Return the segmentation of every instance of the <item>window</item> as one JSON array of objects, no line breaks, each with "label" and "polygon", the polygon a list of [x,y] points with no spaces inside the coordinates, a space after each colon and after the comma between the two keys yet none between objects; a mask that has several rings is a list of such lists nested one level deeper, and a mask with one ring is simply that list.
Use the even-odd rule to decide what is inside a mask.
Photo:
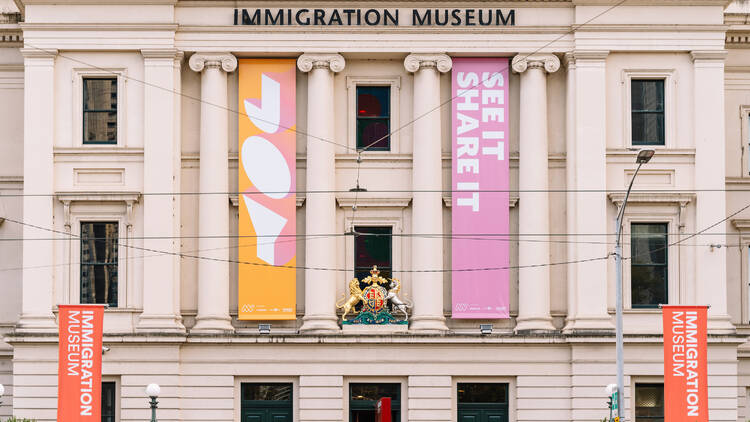
[{"label": "window", "polygon": [[101,422],[116,422],[116,382],[102,382],[101,413]]},{"label": "window", "polygon": [[457,387],[458,409],[458,422],[506,422],[509,420],[508,411],[509,385],[506,383],[458,383]]},{"label": "window", "polygon": [[370,227],[356,226],[355,229],[356,234],[354,247],[355,257],[355,277],[361,280],[369,275],[373,265],[377,265],[381,277],[388,278],[392,277],[392,227]]},{"label": "window", "polygon": [[361,150],[365,148],[369,151],[390,151],[390,86],[357,86],[356,91],[356,127],[357,149]]},{"label": "window", "polygon": [[375,422],[376,418],[376,409],[378,400],[387,397],[391,397],[392,422],[400,422],[401,413],[400,409],[401,383],[349,383],[350,395],[350,400],[349,404],[350,414],[350,422]]},{"label": "window", "polygon": [[636,384],[635,391],[635,422],[664,421],[664,391],[663,384]]},{"label": "window", "polygon": [[80,283],[80,304],[107,304],[112,307],[116,307],[118,302],[117,297],[118,273],[118,222],[81,222],[81,243],[80,258],[81,266]]},{"label": "window", "polygon": [[668,223],[631,223],[631,302],[633,308],[653,308],[659,305],[668,303],[668,291],[667,287],[668,277],[668,242],[667,235]]},{"label": "window", "polygon": [[117,144],[117,78],[83,78],[83,144]]},{"label": "window", "polygon": [[632,140],[632,145],[665,145],[665,81],[662,79],[631,79],[631,110]]},{"label": "window", "polygon": [[290,383],[241,383],[241,405],[242,421],[265,422],[292,422],[293,412],[293,404],[292,400],[293,392],[293,385]]}]

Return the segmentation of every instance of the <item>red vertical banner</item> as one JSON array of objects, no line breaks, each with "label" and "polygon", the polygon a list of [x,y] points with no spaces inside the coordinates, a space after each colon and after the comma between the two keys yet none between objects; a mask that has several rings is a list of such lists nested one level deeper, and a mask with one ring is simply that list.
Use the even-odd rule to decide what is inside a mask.
[{"label": "red vertical banner", "polygon": [[90,421],[101,422],[101,390],[103,315],[104,305],[59,305],[59,356],[58,379],[58,407],[57,420],[67,422]]},{"label": "red vertical banner", "polygon": [[664,384],[665,422],[708,422],[707,359],[707,306],[666,306],[662,306],[664,337]]}]

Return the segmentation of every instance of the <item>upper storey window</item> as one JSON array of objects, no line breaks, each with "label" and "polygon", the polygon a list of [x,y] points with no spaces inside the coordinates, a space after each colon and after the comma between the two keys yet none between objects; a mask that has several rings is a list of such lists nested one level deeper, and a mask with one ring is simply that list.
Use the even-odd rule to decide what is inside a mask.
[{"label": "upper storey window", "polygon": [[80,281],[81,285],[80,292],[80,304],[107,304],[111,307],[118,307],[118,222],[81,222]]},{"label": "upper storey window", "polygon": [[83,78],[83,144],[117,144],[117,78]]},{"label": "upper storey window", "polygon": [[356,91],[356,124],[357,146],[358,150],[366,149],[372,151],[390,151],[390,92],[391,88],[388,86],[357,86]]},{"label": "upper storey window", "polygon": [[668,224],[662,223],[632,223],[631,228],[631,284],[632,308],[654,308],[661,304],[668,304]]},{"label": "upper storey window", "polygon": [[662,79],[631,79],[631,107],[632,145],[665,145],[665,81]]}]

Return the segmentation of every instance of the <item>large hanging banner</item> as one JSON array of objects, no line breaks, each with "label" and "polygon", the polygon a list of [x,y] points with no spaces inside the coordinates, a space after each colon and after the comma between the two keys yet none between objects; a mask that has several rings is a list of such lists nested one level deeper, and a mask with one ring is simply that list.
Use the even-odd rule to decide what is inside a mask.
[{"label": "large hanging banner", "polygon": [[58,377],[58,405],[57,420],[66,422],[101,421],[101,390],[103,315],[104,305],[59,305],[59,354]]},{"label": "large hanging banner", "polygon": [[509,233],[509,220],[508,107],[508,58],[454,58],[452,76],[452,146],[452,270],[452,318],[509,318],[509,273],[507,269],[491,271],[460,271],[466,269],[507,267],[509,263],[509,243],[501,239],[481,238],[476,235],[482,233]]},{"label": "large hanging banner", "polygon": [[239,63],[239,108],[247,113],[239,116],[239,188],[240,194],[239,232],[240,238],[238,249],[239,263],[238,307],[240,320],[296,320],[295,285],[296,271],[287,267],[296,265],[296,144],[296,62],[292,59],[241,59]]},{"label": "large hanging banner", "polygon": [[707,306],[672,306],[662,305],[663,316],[664,350],[664,386],[665,422],[708,422],[707,357]]}]

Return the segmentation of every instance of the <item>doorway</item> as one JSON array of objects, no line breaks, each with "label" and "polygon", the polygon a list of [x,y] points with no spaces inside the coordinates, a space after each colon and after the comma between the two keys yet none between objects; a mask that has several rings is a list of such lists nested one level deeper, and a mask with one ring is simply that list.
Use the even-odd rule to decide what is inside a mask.
[{"label": "doorway", "polygon": [[458,422],[508,422],[509,418],[508,393],[509,387],[507,383],[458,383],[457,389],[458,405]]},{"label": "doorway", "polygon": [[349,383],[350,394],[349,404],[350,422],[375,422],[377,401],[381,398],[387,397],[391,397],[392,415],[392,422],[400,422],[401,408],[400,409],[401,383]]},{"label": "doorway", "polygon": [[291,383],[241,383],[241,422],[293,422],[293,406],[292,395],[293,387]]}]

